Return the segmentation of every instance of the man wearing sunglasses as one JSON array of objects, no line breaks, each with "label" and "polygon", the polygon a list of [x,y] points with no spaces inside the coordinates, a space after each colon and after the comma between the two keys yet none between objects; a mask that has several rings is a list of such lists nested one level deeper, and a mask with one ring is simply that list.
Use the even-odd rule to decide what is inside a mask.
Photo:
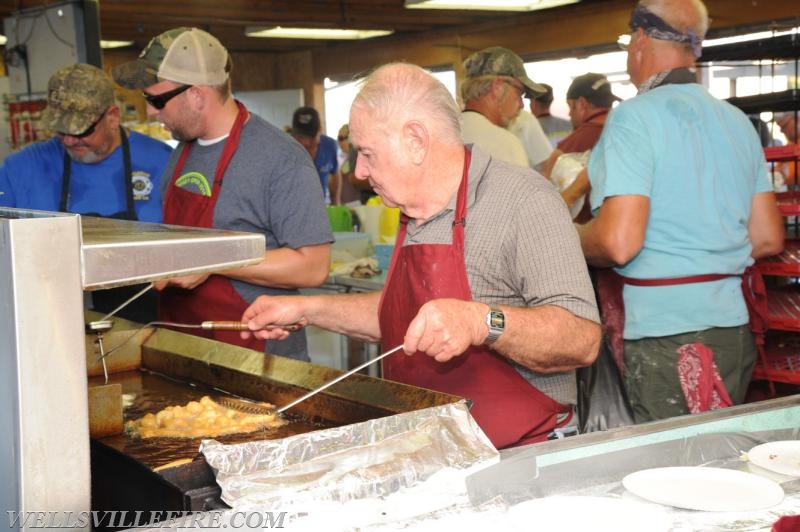
[{"label": "man wearing sunglasses", "polygon": [[[544,87],[532,81],[526,74],[522,60],[517,54],[507,48],[491,47],[475,53],[464,62],[465,78],[460,87],[461,98],[464,103],[464,110],[462,114],[462,140],[468,144],[474,144],[498,159],[522,166],[529,166],[528,154],[520,139],[508,129],[523,107],[523,97],[546,92]],[[541,138],[542,153],[536,164],[547,159],[552,150],[540,126],[537,125]]]},{"label": "man wearing sunglasses", "polygon": [[[115,80],[124,87],[141,90],[149,108],[179,142],[164,174],[164,223],[262,233],[266,239],[264,259],[260,264],[231,270],[173,278],[155,285],[161,291],[159,314],[166,321],[196,323],[208,320],[239,320],[248,304],[261,294],[297,294],[299,288],[318,286],[328,277],[332,236],[316,169],[305,149],[283,132],[247,110],[231,93],[231,60],[228,52],[215,37],[199,29],[182,27],[167,31],[153,38],[137,60],[117,66],[113,72]],[[289,342],[244,341],[236,331],[204,331],[197,334],[226,342],[308,361],[305,331],[293,332]]]},{"label": "man wearing sunglasses", "polygon": [[[47,106],[42,115],[42,126],[53,133],[53,137],[29,146],[7,157],[0,170],[0,205],[12,207],[77,213],[81,214],[151,222],[162,222],[162,201],[160,179],[172,149],[165,143],[121,127],[121,110],[115,101],[111,80],[100,68],[86,64],[75,64],[60,68],[48,81]],[[93,292],[95,310],[109,312],[135,292],[133,287]],[[155,297],[148,302],[126,309],[119,315],[137,321],[148,321],[155,316]]]}]

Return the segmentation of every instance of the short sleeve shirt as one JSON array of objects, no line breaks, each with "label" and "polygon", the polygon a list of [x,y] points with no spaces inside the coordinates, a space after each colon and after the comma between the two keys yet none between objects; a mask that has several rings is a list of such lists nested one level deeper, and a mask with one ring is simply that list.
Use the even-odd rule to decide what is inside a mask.
[{"label": "short sleeve shirt", "polygon": [[[640,195],[648,198],[650,211],[643,249],[618,272],[633,278],[654,279],[714,273],[739,274],[752,262],[748,228],[754,194],[772,190],[762,149],[755,130],[742,112],[726,102],[715,99],[702,86],[693,83],[664,85],[621,103],[610,113],[601,137],[591,154],[588,169],[591,185],[591,205],[596,212],[606,198],[621,195]],[[640,287],[626,285],[623,292],[626,314],[624,337],[628,339],[665,336],[715,327],[729,327],[743,325],[748,319],[738,276],[719,281],[670,286]]]}]

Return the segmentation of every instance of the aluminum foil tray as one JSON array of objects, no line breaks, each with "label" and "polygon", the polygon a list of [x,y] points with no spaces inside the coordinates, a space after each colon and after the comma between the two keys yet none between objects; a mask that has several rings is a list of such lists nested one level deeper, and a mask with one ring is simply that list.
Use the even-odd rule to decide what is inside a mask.
[{"label": "aluminum foil tray", "polygon": [[222,500],[237,510],[264,508],[285,508],[293,505],[314,504],[323,501],[345,502],[357,499],[383,497],[426,480],[434,474],[445,469],[467,469],[479,463],[491,463],[499,458],[499,454],[468,412],[466,402],[454,403],[289,437],[279,440],[253,441],[229,446],[210,439],[202,442],[201,451],[216,474],[216,481],[222,489]]}]

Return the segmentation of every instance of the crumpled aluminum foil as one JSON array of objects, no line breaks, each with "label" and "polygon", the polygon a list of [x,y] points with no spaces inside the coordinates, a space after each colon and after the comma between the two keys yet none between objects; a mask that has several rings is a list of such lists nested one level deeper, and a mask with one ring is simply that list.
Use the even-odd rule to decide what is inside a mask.
[{"label": "crumpled aluminum foil", "polygon": [[499,460],[499,454],[469,413],[465,401],[424,409],[359,423],[302,434],[278,440],[266,440],[227,445],[213,440],[203,440],[200,450],[216,473],[216,479],[222,490],[222,499],[233,508],[242,510],[260,507],[279,508],[308,501],[328,501],[343,502],[363,498],[382,497],[423,481],[444,468],[465,469],[482,462],[490,463]]}]

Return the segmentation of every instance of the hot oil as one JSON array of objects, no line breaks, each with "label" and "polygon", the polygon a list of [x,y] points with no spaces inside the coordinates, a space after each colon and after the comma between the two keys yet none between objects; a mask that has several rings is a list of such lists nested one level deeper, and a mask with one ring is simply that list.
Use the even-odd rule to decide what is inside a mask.
[{"label": "hot oil", "polygon": [[[126,402],[123,413],[125,421],[135,420],[149,413],[155,413],[169,406],[184,405],[191,401],[196,401],[205,395],[218,396],[226,393],[206,385],[179,381],[166,376],[141,370],[110,375],[109,382],[119,382],[122,386],[123,397]],[[140,438],[127,433],[103,438],[99,441],[150,468],[155,468],[182,459],[191,459],[197,456],[202,438]],[[298,434],[336,426],[332,423],[317,419],[310,420],[284,413],[283,418],[289,422],[282,426],[244,434],[234,434],[213,437],[217,441],[230,444],[256,440],[279,439]]]}]

